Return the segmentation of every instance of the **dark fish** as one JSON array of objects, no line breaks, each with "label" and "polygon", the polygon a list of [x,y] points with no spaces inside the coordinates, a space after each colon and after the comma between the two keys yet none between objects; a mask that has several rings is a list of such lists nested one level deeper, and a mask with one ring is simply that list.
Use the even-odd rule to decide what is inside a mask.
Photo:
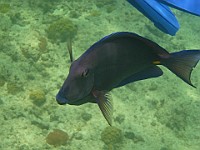
[{"label": "dark fish", "polygon": [[193,68],[195,67],[198,62],[200,58],[200,50],[185,50],[178,52],[173,53],[169,53],[163,48],[154,42],[133,33],[123,32],[117,32],[119,33],[114,33],[105,37],[90,47],[87,51],[71,64],[68,76],[61,88],[56,97],[58,103],[62,105],[65,104],[76,105],[80,105],[89,102],[97,103],[105,118],[111,126],[112,122],[112,102],[108,93],[110,91],[114,88],[120,87],[133,82],[150,78],[161,76],[163,74],[162,70],[156,65],[162,65],[166,67],[174,73],[184,81],[190,85],[193,86],[190,80],[190,76]]}]

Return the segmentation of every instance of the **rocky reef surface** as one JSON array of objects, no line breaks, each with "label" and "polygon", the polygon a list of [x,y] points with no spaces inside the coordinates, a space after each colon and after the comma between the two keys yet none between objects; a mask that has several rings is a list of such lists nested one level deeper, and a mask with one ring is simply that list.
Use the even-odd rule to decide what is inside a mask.
[{"label": "rocky reef surface", "polygon": [[186,84],[169,71],[163,67],[164,75],[158,78],[138,82],[116,89],[111,92],[114,104],[113,127],[109,127],[96,104],[87,104],[79,106],[61,106],[56,103],[55,96],[67,75],[70,64],[70,60],[67,48],[67,40],[71,40],[75,58],[77,58],[96,41],[113,32],[122,31],[128,31],[137,33],[154,41],[165,48],[170,52],[186,49],[200,49],[199,41],[200,29],[199,31],[200,18],[175,10],[173,10],[180,22],[181,27],[176,36],[172,37],[161,32],[147,19],[125,1],[118,0],[42,0],[29,0],[25,1],[19,0],[1,0],[0,5],[0,123],[0,149],[5,150],[34,150],[38,149],[85,150],[158,150],[200,150],[200,77],[200,64],[195,68],[192,75],[192,81],[197,88],[195,89]]}]

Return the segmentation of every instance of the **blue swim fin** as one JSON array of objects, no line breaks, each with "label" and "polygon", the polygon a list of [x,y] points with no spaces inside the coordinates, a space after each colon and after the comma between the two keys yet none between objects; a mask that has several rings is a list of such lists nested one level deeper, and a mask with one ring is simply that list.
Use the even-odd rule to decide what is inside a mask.
[{"label": "blue swim fin", "polygon": [[180,10],[190,13],[194,15],[200,16],[200,0],[158,0],[161,2],[165,4]]},{"label": "blue swim fin", "polygon": [[158,0],[127,0],[128,2],[136,8],[154,23],[154,25],[162,31],[166,33],[171,35],[175,35],[176,33],[179,29],[179,24],[175,16],[171,11],[169,7],[164,4],[160,3],[160,1]]}]

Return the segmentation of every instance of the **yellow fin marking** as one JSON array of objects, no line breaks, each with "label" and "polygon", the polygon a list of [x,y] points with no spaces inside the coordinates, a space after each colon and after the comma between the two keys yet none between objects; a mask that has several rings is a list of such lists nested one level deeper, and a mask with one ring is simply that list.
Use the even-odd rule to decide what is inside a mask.
[{"label": "yellow fin marking", "polygon": [[153,61],[153,64],[158,65],[160,64],[160,61]]}]

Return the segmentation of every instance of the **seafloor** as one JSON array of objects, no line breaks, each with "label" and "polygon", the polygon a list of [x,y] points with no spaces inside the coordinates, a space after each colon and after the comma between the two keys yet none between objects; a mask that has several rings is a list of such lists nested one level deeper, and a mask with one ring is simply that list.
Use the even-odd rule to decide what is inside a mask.
[{"label": "seafloor", "polygon": [[114,105],[113,127],[109,128],[97,105],[93,104],[85,104],[80,106],[58,105],[55,100],[55,96],[62,84],[68,73],[70,63],[67,48],[67,40],[72,40],[73,51],[76,59],[92,44],[106,35],[118,31],[127,31],[134,32],[150,39],[156,42],[171,52],[186,49],[200,49],[200,18],[192,15],[175,10],[173,10],[179,20],[181,27],[175,36],[169,36],[159,31],[154,25],[127,2],[122,0],[24,0],[0,0],[0,150],[40,150],[49,149],[72,150],[200,150],[200,65],[197,65],[192,74],[192,81],[197,88],[193,88],[185,83],[168,70],[163,67],[164,75],[158,78],[137,82],[111,91]]}]

